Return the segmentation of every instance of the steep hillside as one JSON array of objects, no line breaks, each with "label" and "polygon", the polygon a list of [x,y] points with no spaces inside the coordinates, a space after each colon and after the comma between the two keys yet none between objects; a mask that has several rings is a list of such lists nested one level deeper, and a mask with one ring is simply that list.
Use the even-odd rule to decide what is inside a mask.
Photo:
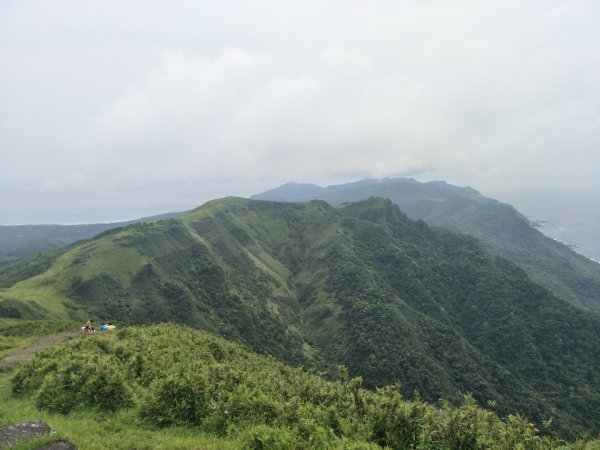
[{"label": "steep hillside", "polygon": [[65,250],[48,260],[30,261],[28,278],[15,278],[15,270],[0,272],[6,290],[0,292],[0,310],[13,307],[25,318],[29,310],[51,316],[77,318],[92,317],[124,324],[172,321],[211,331],[292,363],[325,369],[332,364],[345,364],[353,375],[363,375],[367,388],[400,382],[405,395],[418,390],[426,400],[436,401],[441,397],[458,402],[462,393],[471,392],[479,402],[498,401],[500,414],[520,410],[538,423],[552,415],[559,430],[566,435],[600,430],[600,373],[600,318],[571,306],[532,282],[518,266],[486,252],[474,239],[412,221],[388,200],[374,198],[335,209],[324,202],[281,203],[230,198],[209,203],[179,218],[118,229]]},{"label": "steep hillside", "polygon": [[410,218],[471,235],[482,241],[488,250],[513,262],[522,267],[532,279],[574,305],[600,313],[600,265],[575,252],[567,246],[543,235],[522,215],[511,206],[483,196],[473,188],[452,186],[443,182],[422,183],[406,178],[367,180],[324,188],[308,184],[289,183],[253,197],[257,199],[281,201],[305,201],[313,199],[322,199],[335,206],[343,203],[361,200],[374,196],[387,197],[397,204]]}]

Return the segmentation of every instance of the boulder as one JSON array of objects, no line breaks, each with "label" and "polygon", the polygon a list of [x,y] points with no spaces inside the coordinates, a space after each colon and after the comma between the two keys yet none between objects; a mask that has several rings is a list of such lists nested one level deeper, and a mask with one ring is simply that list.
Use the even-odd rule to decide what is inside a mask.
[{"label": "boulder", "polygon": [[20,441],[29,440],[49,435],[52,431],[49,425],[40,420],[35,420],[33,421],[15,424],[10,425],[0,428],[0,449],[6,448]]}]

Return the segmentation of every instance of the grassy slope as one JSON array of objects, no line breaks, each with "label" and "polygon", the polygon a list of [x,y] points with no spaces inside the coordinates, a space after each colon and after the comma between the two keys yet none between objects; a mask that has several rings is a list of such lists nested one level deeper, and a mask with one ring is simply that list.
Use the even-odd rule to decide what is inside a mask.
[{"label": "grassy slope", "polygon": [[[62,253],[49,269],[2,292],[0,298],[42,298],[58,313],[62,307],[73,317],[92,316],[121,324],[175,321],[214,332],[295,364],[322,367],[324,362],[347,364],[352,374],[363,374],[369,387],[402,381],[404,392],[420,391],[429,401],[443,397],[457,400],[462,392],[472,391],[480,402],[496,398],[506,411],[522,410],[539,423],[550,415],[557,417],[561,431],[574,434],[599,427],[594,411],[600,408],[598,394],[599,323],[571,308],[527,280],[520,269],[487,254],[471,239],[433,230],[422,223],[410,221],[388,202],[375,200],[344,208],[341,214],[323,202],[303,204],[279,204],[231,198],[212,202],[177,220],[143,224],[107,234]],[[569,385],[574,391],[567,399],[563,390]]]},{"label": "grassy slope", "polygon": [[144,262],[144,258],[134,249],[120,246],[118,241],[126,238],[132,233],[134,229],[127,229],[119,233],[107,233],[100,239],[88,241],[62,252],[47,269],[31,277],[18,282],[0,294],[0,298],[15,298],[25,302],[34,302],[44,307],[52,317],[74,316],[79,319],[84,318],[73,313],[76,306],[71,295],[70,288],[72,281],[76,279],[89,278],[99,274],[107,274],[117,280],[124,285],[128,285],[132,277],[139,269]]},{"label": "grassy slope", "polygon": [[106,231],[127,226],[136,223],[160,220],[178,216],[183,213],[176,212],[157,215],[124,222],[104,223],[73,225],[16,225],[8,226],[0,225],[0,262],[13,260],[28,256],[50,251],[64,247],[75,242],[91,238]]},{"label": "grassy slope", "polygon": [[537,435],[533,426],[517,416],[510,416],[503,422],[491,412],[478,408],[468,397],[460,408],[434,407],[418,400],[410,402],[402,399],[394,386],[374,393],[360,389],[360,379],[349,380],[342,369],[339,382],[329,382],[266,357],[256,355],[239,346],[202,332],[171,325],[125,329],[118,333],[84,337],[60,344],[24,364],[9,374],[0,374],[0,425],[41,418],[58,431],[57,435],[16,448],[30,449],[41,443],[66,438],[81,448],[182,448],[267,448],[271,449],[314,448],[374,449],[383,446],[394,449],[423,448],[506,448],[594,450],[598,448],[598,442],[569,444]]}]

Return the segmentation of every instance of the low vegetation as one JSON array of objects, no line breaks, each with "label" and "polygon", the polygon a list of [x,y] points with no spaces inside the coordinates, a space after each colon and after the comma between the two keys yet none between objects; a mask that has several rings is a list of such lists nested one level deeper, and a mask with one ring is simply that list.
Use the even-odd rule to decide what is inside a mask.
[{"label": "low vegetation", "polygon": [[[178,440],[169,448],[193,448],[202,445],[211,448],[283,449],[316,448],[373,449],[383,447],[395,449],[598,449],[597,443],[574,442],[568,445],[552,436],[552,425],[548,422],[543,436],[523,417],[513,414],[501,420],[493,411],[493,404],[482,410],[468,394],[456,408],[448,404],[432,405],[417,398],[409,401],[403,398],[397,385],[371,391],[363,389],[360,377],[350,378],[344,368],[340,366],[337,381],[327,381],[321,376],[288,366],[270,357],[257,355],[241,346],[203,332],[176,325],[164,324],[144,327],[130,327],[113,334],[91,335],[59,344],[23,364],[11,376],[9,404],[15,402],[32,405],[68,430],[73,426],[68,421],[80,424],[79,436],[72,431],[62,433],[84,448],[101,448],[82,444],[91,430],[97,431],[101,421],[113,424],[103,428],[105,442],[115,442],[111,434],[118,433],[122,442],[111,444],[116,448],[159,448],[170,439]],[[159,430],[167,430],[164,443],[152,447],[153,433]],[[131,441],[132,429],[140,432],[137,444]],[[4,421],[10,416],[0,405],[0,418]]]}]

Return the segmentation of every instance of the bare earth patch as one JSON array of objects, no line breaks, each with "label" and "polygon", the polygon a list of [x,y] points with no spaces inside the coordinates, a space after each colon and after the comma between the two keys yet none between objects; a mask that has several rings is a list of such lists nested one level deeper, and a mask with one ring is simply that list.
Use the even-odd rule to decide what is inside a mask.
[{"label": "bare earth patch", "polygon": [[21,348],[17,348],[10,350],[0,362],[0,371],[3,371],[23,361],[31,358],[36,353],[50,347],[59,342],[79,336],[79,333],[67,332],[61,333],[39,338],[29,345],[29,346]]}]

